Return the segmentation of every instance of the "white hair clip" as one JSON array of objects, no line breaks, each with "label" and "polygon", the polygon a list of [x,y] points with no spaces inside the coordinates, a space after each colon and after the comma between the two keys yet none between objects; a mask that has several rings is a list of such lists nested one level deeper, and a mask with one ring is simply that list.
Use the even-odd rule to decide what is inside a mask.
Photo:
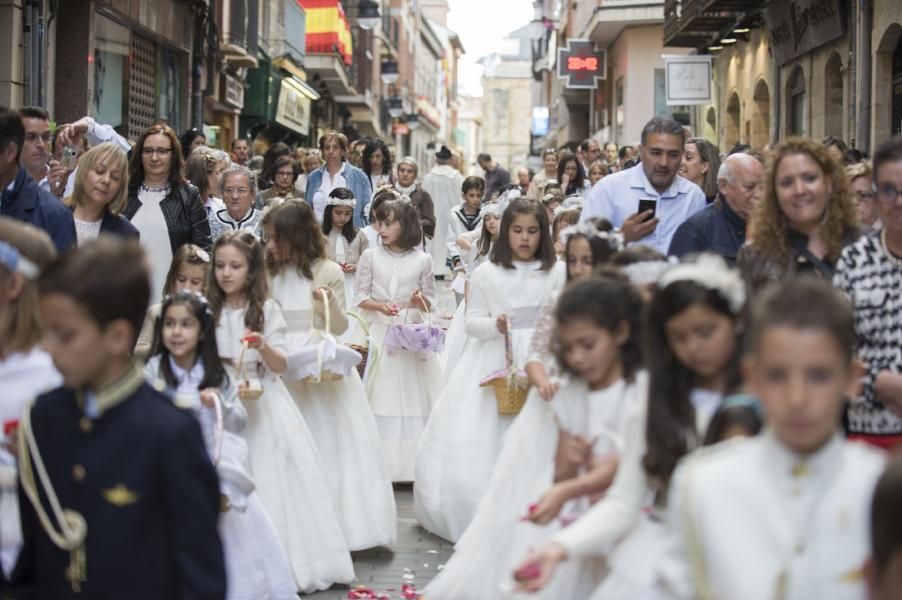
[{"label": "white hair clip", "polygon": [[497,201],[490,201],[483,204],[481,208],[481,211],[483,215],[501,216],[503,212],[503,208],[501,203]]},{"label": "white hair clip", "polygon": [[718,255],[708,253],[699,255],[694,262],[679,263],[663,274],[658,281],[658,286],[662,288],[678,281],[691,281],[705,288],[718,292],[727,302],[732,312],[737,315],[744,305],[746,298],[746,290],[742,279],[737,271],[730,269],[722,257]]},{"label": "white hair clip", "polygon": [[624,247],[624,239],[621,233],[617,232],[599,231],[593,223],[586,222],[569,226],[563,229],[559,235],[561,243],[566,245],[570,237],[574,235],[581,235],[590,238],[597,238],[607,241],[609,246],[613,251],[618,252]]}]

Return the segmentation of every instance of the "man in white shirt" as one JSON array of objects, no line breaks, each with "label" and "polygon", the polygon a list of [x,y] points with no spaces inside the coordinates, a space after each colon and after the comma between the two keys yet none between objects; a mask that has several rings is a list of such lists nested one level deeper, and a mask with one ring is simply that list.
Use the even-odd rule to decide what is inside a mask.
[{"label": "man in white shirt", "polygon": [[422,188],[429,194],[433,201],[435,218],[435,236],[427,246],[433,259],[434,271],[436,276],[443,278],[450,272],[446,264],[448,256],[448,230],[452,209],[459,204],[462,186],[464,178],[460,171],[451,164],[454,159],[454,153],[446,146],[442,146],[435,155],[436,165],[432,168],[423,181]]},{"label": "man in white shirt", "polygon": [[[589,192],[581,216],[581,222],[593,218],[605,218],[622,231],[626,243],[643,243],[666,255],[676,229],[692,215],[706,206],[706,199],[703,192],[698,186],[677,174],[682,157],[685,133],[683,127],[673,120],[656,117],[648,122],[642,131],[639,151],[641,162],[637,168],[627,169],[603,178]],[[645,205],[655,208],[639,212],[639,205],[644,200]]]}]

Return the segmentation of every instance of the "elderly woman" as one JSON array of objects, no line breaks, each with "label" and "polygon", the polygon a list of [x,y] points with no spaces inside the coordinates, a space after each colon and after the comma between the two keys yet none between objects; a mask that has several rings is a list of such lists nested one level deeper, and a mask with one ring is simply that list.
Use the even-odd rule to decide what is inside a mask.
[{"label": "elderly woman", "polygon": [[719,150],[715,145],[703,138],[689,138],[684,145],[684,153],[678,174],[699,186],[704,193],[709,204],[716,199],[718,192],[717,180],[720,164]]},{"label": "elderly woman", "polygon": [[357,202],[354,212],[354,223],[357,228],[366,226],[365,208],[372,195],[372,186],[368,175],[347,161],[348,145],[347,137],[333,130],[321,136],[319,140],[319,147],[325,162],[323,166],[308,175],[305,199],[312,207],[318,221],[322,223],[322,217],[330,192],[337,187],[345,187],[351,190]]},{"label": "elderly woman", "polygon": [[264,206],[269,206],[277,197],[282,200],[295,199],[302,199],[300,194],[297,193],[294,187],[294,183],[298,176],[300,171],[297,163],[291,156],[280,156],[275,161],[273,167],[273,185],[261,194]]},{"label": "elderly woman", "polygon": [[539,199],[544,195],[544,185],[547,180],[557,180],[558,152],[555,148],[547,148],[542,153],[542,157],[544,170],[536,174],[533,178],[527,191],[527,197]]},{"label": "elderly woman", "polygon": [[153,297],[151,302],[158,302],[174,251],[186,243],[193,243],[208,251],[211,247],[210,226],[197,188],[186,181],[184,173],[184,162],[178,138],[173,130],[165,125],[153,125],[140,136],[133,150],[129,165],[128,200],[123,214],[139,232],[150,262]]},{"label": "elderly woman", "polygon": [[859,234],[855,205],[852,199],[848,182],[840,164],[831,157],[825,147],[809,139],[791,138],[773,149],[766,174],[764,195],[755,205],[749,227],[750,243],[740,250],[737,257],[737,264],[751,292],[770,281],[793,277],[800,273],[812,273],[829,279],[833,277],[835,265],[844,247],[855,241]]},{"label": "elderly woman", "polygon": [[873,171],[870,162],[864,161],[845,166],[845,173],[849,182],[856,203],[859,222],[867,232],[879,228],[879,212],[874,183]]},{"label": "elderly woman", "polygon": [[113,143],[103,143],[82,154],[80,159],[79,168],[76,172],[73,194],[65,199],[65,203],[72,209],[78,246],[103,234],[112,234],[128,238],[139,238],[139,232],[127,219],[120,214],[125,207],[127,199],[128,161],[126,153]]},{"label": "elderly woman", "polygon": [[211,220],[212,237],[214,241],[226,231],[248,230],[259,237],[260,233],[260,222],[264,213],[253,205],[256,195],[256,179],[250,169],[239,165],[234,165],[222,173],[220,181],[220,188],[222,192],[225,208],[215,212]]}]

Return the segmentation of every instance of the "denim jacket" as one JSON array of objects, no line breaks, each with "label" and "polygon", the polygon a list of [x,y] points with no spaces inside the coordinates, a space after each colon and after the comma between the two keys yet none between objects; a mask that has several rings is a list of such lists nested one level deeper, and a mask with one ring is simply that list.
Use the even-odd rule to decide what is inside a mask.
[{"label": "denim jacket", "polygon": [[[356,206],[354,210],[354,223],[356,227],[361,228],[367,226],[368,220],[365,209],[370,201],[373,192],[370,178],[361,170],[346,162],[343,176],[347,182],[347,186],[355,196]],[[322,184],[323,176],[327,166],[323,165],[308,175],[305,197],[308,204],[313,205],[313,196]]]}]

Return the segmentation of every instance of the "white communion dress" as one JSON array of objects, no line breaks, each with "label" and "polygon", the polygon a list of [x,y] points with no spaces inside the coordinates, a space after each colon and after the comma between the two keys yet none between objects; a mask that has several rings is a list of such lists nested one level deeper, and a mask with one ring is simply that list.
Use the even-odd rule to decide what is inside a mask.
[{"label": "white communion dress", "polygon": [[506,367],[504,336],[497,330],[497,317],[508,315],[514,365],[523,369],[528,347],[541,308],[548,296],[563,285],[565,277],[564,264],[558,263],[548,270],[542,270],[539,261],[513,262],[515,268],[509,269],[489,262],[477,268],[470,281],[470,291],[466,313],[466,331],[469,337],[465,353],[455,366],[429,422],[417,452],[414,497],[414,515],[426,529],[446,539],[456,542],[472,520],[490,478],[506,432],[515,416],[498,414],[493,387],[480,387],[480,381],[486,376]]},{"label": "white communion dress", "polygon": [[421,323],[430,318],[417,309],[410,308],[411,295],[418,289],[430,303],[434,302],[434,281],[431,258],[421,251],[414,249],[398,253],[381,246],[365,250],[358,265],[358,279],[355,306],[368,299],[380,302],[396,303],[401,309],[397,316],[391,317],[376,311],[360,310],[367,322],[378,353],[377,361],[367,380],[367,391],[381,441],[391,481],[413,481],[416,448],[433,406],[438,399],[443,385],[442,372],[437,354],[430,352],[415,352],[400,350],[391,355],[382,348],[386,333],[392,324]]},{"label": "white communion dress", "polygon": [[[248,417],[245,435],[248,443],[253,477],[262,502],[282,542],[298,588],[305,592],[328,588],[335,583],[348,583],[354,579],[353,567],[312,434],[280,377],[265,366],[257,350],[247,350],[244,359],[245,368],[250,377],[258,376],[264,392],[258,399],[243,401]],[[238,361],[246,333],[245,308],[223,309],[217,328],[217,341],[220,355],[234,364]],[[278,306],[272,299],[264,303],[264,337],[267,345],[283,352],[287,349],[286,324]],[[229,376],[238,382],[235,368],[228,367]]]},{"label": "white communion dress", "polygon": [[[218,528],[224,550],[227,580],[227,600],[256,600],[264,598],[275,600],[293,600],[297,595],[296,585],[280,541],[255,489],[250,470],[248,446],[241,434],[247,423],[247,414],[237,397],[237,389],[233,383],[218,391],[221,405],[221,432],[218,428],[215,409],[202,406],[199,395],[199,388],[205,373],[202,361],[198,360],[192,369],[186,371],[170,360],[170,367],[179,383],[176,389],[169,389],[177,405],[192,411],[200,423],[206,447],[211,458],[215,462],[220,483],[220,492],[227,502],[228,509],[221,513]],[[150,357],[145,367],[145,376],[152,383],[165,382],[160,369],[161,356]]]},{"label": "white communion dress", "polygon": [[[339,380],[317,382],[291,379],[283,374],[283,380],[312,432],[347,545],[352,551],[393,543],[396,538],[396,506],[374,418],[361,379],[354,368]],[[272,298],[280,304],[288,326],[289,347],[309,346],[314,317],[312,292],[315,284],[292,268],[283,270],[272,280]],[[330,304],[334,313],[340,313],[341,319],[331,319],[334,334],[336,320],[343,325],[345,304],[342,274],[336,264],[323,260],[313,272],[315,281],[320,272],[330,272],[332,284]]]},{"label": "white communion dress", "polygon": [[[465,325],[467,300],[465,297],[458,305],[448,328],[445,347],[441,357],[442,365],[446,378],[451,374],[458,361],[465,351],[466,345],[469,338],[466,332]],[[465,265],[464,279],[468,282],[477,267],[488,261],[488,254],[478,255],[478,236],[474,236],[473,247],[462,258]],[[481,233],[480,229],[472,233]]]},{"label": "white communion dress", "polygon": [[[344,263],[351,266],[357,266],[361,255],[369,246],[368,237],[363,228],[357,230],[357,235],[351,243],[340,233],[334,230],[328,234],[327,239],[329,256],[338,264]],[[358,343],[363,342],[363,334],[355,320],[350,320],[347,328],[340,337],[344,341]],[[357,272],[342,272],[345,288],[345,300],[353,298],[356,292]]]},{"label": "white communion dress", "polygon": [[[546,525],[537,525],[524,520],[530,505],[538,501],[554,484],[555,458],[560,430],[595,441],[593,449],[597,460],[603,460],[622,451],[625,429],[631,416],[645,402],[647,376],[640,372],[631,383],[622,379],[602,390],[590,391],[582,380],[567,380],[551,402],[545,402],[535,390],[531,392],[524,408],[509,430],[486,493],[472,522],[455,547],[455,553],[439,575],[423,590],[424,596],[438,600],[478,600],[514,587],[512,573],[528,549],[542,544],[568,520],[575,517],[589,506],[588,498],[576,498],[565,504],[558,518]],[[588,597],[604,575],[603,563],[593,557],[584,557],[562,563],[552,582],[530,598],[551,600]]]}]

